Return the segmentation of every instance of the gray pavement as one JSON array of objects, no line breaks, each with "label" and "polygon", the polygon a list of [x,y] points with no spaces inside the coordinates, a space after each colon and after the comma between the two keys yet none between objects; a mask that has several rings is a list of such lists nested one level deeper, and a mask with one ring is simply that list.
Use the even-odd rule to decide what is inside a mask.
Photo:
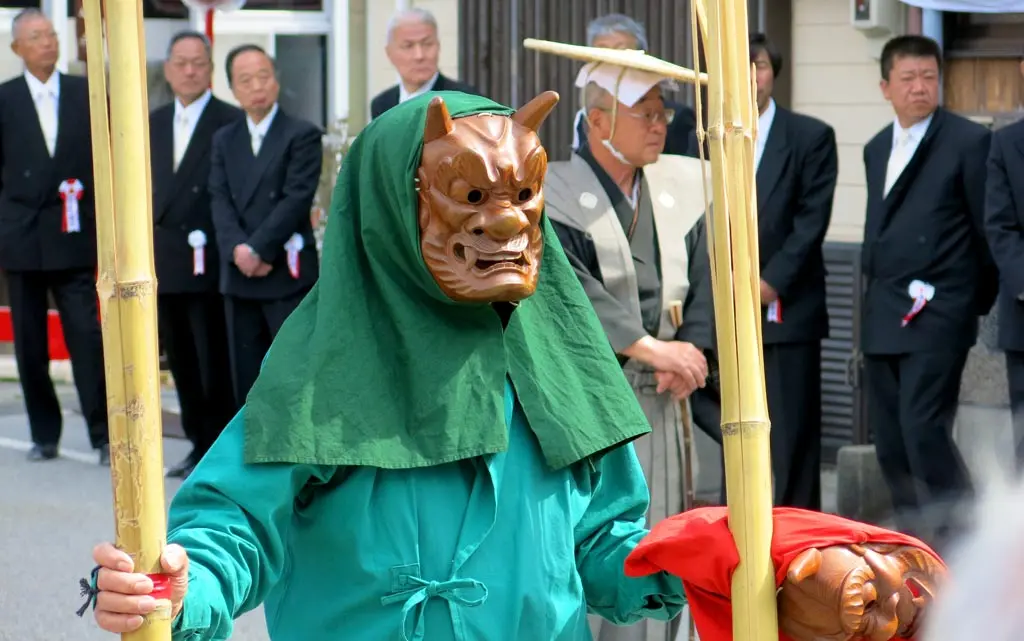
[{"label": "gray pavement", "polygon": [[[23,457],[29,445],[27,424],[17,382],[0,382],[0,641],[112,641],[120,637],[99,630],[90,614],[80,619],[74,614],[81,604],[78,581],[92,569],[91,550],[96,543],[114,538],[110,471],[95,464],[72,386],[59,386],[65,416],[61,460],[30,464]],[[262,609],[241,617],[232,638],[242,641],[267,641]],[[175,463],[188,453],[188,443],[166,438],[164,456],[167,463]],[[168,504],[179,484],[169,480],[166,486]]]}]

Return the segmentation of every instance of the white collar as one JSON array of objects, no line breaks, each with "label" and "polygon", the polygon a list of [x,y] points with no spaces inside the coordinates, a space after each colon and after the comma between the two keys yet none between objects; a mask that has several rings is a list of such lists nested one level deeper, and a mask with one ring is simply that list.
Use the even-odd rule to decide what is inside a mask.
[{"label": "white collar", "polygon": [[246,116],[247,125],[251,136],[254,137],[258,135],[263,138],[265,138],[272,123],[279,110],[278,104],[276,102],[265,118],[261,120],[258,124],[254,123],[250,116]]},{"label": "white collar", "polygon": [[901,137],[901,134],[906,133],[909,137],[911,141],[916,142],[920,141],[926,133],[934,116],[934,112],[926,118],[905,129],[899,123],[898,118],[894,118],[893,125],[893,146],[895,147]]},{"label": "white collar", "polygon": [[35,100],[41,93],[47,93],[55,98],[59,97],[60,89],[59,76],[59,72],[54,71],[45,83],[41,81],[35,76],[26,70],[24,76],[28,84],[31,95]]},{"label": "white collar", "polygon": [[759,115],[758,124],[758,139],[765,139],[770,130],[776,114],[776,104],[773,98],[770,98],[768,106],[763,113]]},{"label": "white collar", "polygon": [[212,93],[208,88],[203,94],[187,106],[183,105],[179,99],[175,98],[174,102],[175,120],[183,116],[187,118],[189,123],[195,123],[200,115],[205,109],[212,97]]},{"label": "white collar", "polygon": [[440,72],[438,71],[425,83],[416,90],[412,92],[408,92],[405,87],[404,83],[400,80],[398,84],[399,88],[399,101],[400,103],[428,92],[433,88],[439,78]]}]

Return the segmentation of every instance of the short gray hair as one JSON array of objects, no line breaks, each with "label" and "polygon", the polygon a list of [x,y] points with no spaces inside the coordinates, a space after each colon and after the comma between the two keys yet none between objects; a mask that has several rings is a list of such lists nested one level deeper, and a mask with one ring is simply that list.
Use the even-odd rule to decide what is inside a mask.
[{"label": "short gray hair", "polygon": [[389,44],[392,40],[394,30],[399,26],[406,23],[425,24],[433,28],[436,33],[438,29],[438,25],[433,13],[426,9],[417,7],[403,10],[395,14],[389,21],[387,27],[387,41]]},{"label": "short gray hair", "polygon": [[169,60],[173,49],[178,43],[184,40],[192,39],[200,41],[211,61],[213,57],[212,45],[208,37],[203,33],[193,30],[183,30],[174,34],[170,40],[167,48],[166,57]]},{"label": "short gray hair", "polygon": [[595,40],[602,36],[614,34],[627,34],[634,38],[639,49],[648,50],[648,44],[645,27],[635,20],[623,14],[608,14],[592,20],[587,27],[587,45],[592,47]]},{"label": "short gray hair", "polygon": [[31,8],[26,8],[18,12],[13,19],[11,25],[11,31],[12,39],[17,39],[17,32],[20,25],[24,20],[35,18],[42,18],[49,21],[49,17],[44,12],[38,8],[30,7]]},{"label": "short gray hair", "polygon": [[583,93],[583,106],[587,113],[594,109],[604,109],[608,108],[608,101],[616,102],[610,92],[594,82],[588,82],[584,88]]}]

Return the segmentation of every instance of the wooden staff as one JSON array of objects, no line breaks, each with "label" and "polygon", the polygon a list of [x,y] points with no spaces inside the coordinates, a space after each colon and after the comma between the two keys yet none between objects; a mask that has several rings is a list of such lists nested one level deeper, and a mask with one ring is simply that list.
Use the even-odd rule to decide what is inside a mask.
[{"label": "wooden staff", "polygon": [[[710,152],[715,206],[707,218],[721,378],[722,424],[729,523],[741,560],[732,578],[733,637],[735,641],[776,641],[778,637],[776,594],[773,562],[771,558],[772,506],[769,433],[770,429],[765,391],[760,320],[759,267],[754,161],[757,115],[753,75],[749,55],[746,0],[695,0],[690,4],[694,31],[701,30],[707,66]],[[699,87],[697,94],[697,116],[702,161],[704,132],[701,126]]]},{"label": "wooden staff", "polygon": [[[161,575],[160,557],[166,541],[166,528],[155,282],[153,248],[147,92],[142,7],[138,0],[101,0],[83,0],[86,35],[97,228],[98,264],[98,289],[102,322],[116,535],[116,545],[134,559],[135,571],[152,576],[158,605],[138,631],[121,635],[125,641],[171,641],[171,623],[167,579]],[[109,117],[104,54],[104,26],[110,61]]]},{"label": "wooden staff", "polygon": [[[684,469],[683,483],[684,487],[684,510],[692,509],[695,505],[695,480],[693,475],[692,452],[693,433],[691,415],[687,399],[682,399],[678,402],[680,407],[683,438],[683,450],[682,454]],[[678,300],[672,300],[669,305],[670,316],[673,327],[677,330],[682,326],[683,320],[682,314],[683,302]]]},{"label": "wooden staff", "polygon": [[[679,403],[681,418],[683,438],[683,449],[682,456],[684,467],[683,483],[684,487],[684,512],[692,509],[695,505],[695,486],[696,480],[693,473],[692,452],[693,435],[692,422],[692,417],[687,399],[681,399]],[[677,330],[682,327],[683,319],[682,313],[684,301],[672,300],[669,306],[670,317],[673,327]],[[691,610],[688,614],[688,641],[694,641],[696,637],[695,624]]]}]

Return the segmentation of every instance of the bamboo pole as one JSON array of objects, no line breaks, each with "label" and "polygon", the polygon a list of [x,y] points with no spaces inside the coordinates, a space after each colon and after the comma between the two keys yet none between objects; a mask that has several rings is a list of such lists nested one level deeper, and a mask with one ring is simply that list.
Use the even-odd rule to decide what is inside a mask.
[{"label": "bamboo pole", "polygon": [[656,74],[685,83],[698,83],[705,84],[709,81],[707,74],[698,74],[693,70],[658,59],[638,50],[606,49],[573,45],[531,38],[523,40],[524,48],[540,51],[587,62],[603,62],[615,65],[622,65]]},{"label": "bamboo pole", "polygon": [[[757,114],[749,54],[746,0],[707,0],[692,3],[693,27],[702,31],[707,68],[710,153],[715,207],[708,210],[709,253],[711,258],[722,392],[722,424],[730,527],[741,559],[732,579],[733,637],[736,641],[775,641],[778,637],[774,565],[771,558],[772,506],[769,434],[770,430],[765,390],[760,319],[760,284],[754,161]],[[702,98],[697,87],[697,103]]]},{"label": "bamboo pole", "polygon": [[[156,310],[156,287],[153,253],[148,114],[142,8],[138,0],[102,0],[85,0],[82,5],[86,24],[97,225],[98,283],[102,321],[117,546],[133,557],[136,571],[152,575],[156,584],[161,578],[160,556],[166,541],[166,528]],[[126,641],[171,641],[170,602],[162,598],[139,630],[121,636]],[[104,25],[110,57],[110,86],[108,118],[104,47]]]}]

